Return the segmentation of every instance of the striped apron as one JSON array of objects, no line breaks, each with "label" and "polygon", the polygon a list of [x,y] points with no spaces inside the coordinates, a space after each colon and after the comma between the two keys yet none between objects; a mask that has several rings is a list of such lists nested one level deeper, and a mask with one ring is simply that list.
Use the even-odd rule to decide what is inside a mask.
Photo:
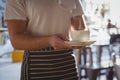
[{"label": "striped apron", "polygon": [[25,51],[24,57],[21,69],[21,80],[78,80],[77,71],[75,63],[75,60],[73,56],[72,57],[73,50],[69,49],[61,50],[43,49],[44,50],[36,51]]}]

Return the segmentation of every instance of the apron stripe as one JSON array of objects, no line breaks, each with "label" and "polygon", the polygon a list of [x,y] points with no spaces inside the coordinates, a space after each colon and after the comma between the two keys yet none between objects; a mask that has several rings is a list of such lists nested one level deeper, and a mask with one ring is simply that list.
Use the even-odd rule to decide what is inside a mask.
[{"label": "apron stripe", "polygon": [[[78,80],[77,71],[74,58],[72,55],[72,50],[68,49],[64,50],[60,50],[54,51],[51,49],[49,51],[45,51],[49,49],[42,49],[42,51],[26,51],[25,55],[23,63],[24,67],[23,65],[22,69],[23,67],[22,71],[23,69],[21,76],[21,80]],[[23,76],[24,74],[24,78],[22,78]],[[25,71],[26,69],[26,73]]]}]

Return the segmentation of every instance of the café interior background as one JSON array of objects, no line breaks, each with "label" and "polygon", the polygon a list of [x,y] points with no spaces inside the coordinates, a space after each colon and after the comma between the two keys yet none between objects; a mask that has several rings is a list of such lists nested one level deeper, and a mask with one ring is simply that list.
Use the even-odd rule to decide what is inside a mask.
[{"label": "caf\u00e9 interior background", "polygon": [[[87,27],[90,31],[90,38],[91,40],[95,40],[97,42],[94,44],[100,44],[98,43],[105,44],[109,44],[110,37],[108,33],[107,32],[107,28],[108,20],[110,19],[113,26],[117,27],[117,31],[113,29],[112,31],[111,29],[111,34],[119,34],[120,32],[120,9],[119,11],[120,4],[120,0],[82,0],[82,3],[85,14],[85,19],[87,26]],[[19,80],[20,75],[20,70],[21,62],[15,63],[12,60],[11,53],[15,51],[12,46],[9,39],[9,35],[7,30],[7,26],[5,22],[4,21],[4,14],[5,4],[6,0],[0,0],[0,80],[15,80]],[[5,73],[6,72],[8,73]],[[7,78],[8,76],[8,79]]]}]

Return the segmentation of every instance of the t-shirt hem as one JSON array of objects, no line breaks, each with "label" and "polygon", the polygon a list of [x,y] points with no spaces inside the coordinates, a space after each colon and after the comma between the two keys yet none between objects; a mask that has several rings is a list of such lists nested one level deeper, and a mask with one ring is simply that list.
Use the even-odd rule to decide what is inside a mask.
[{"label": "t-shirt hem", "polygon": [[4,20],[6,21],[7,20],[27,20],[23,18],[5,18]]}]

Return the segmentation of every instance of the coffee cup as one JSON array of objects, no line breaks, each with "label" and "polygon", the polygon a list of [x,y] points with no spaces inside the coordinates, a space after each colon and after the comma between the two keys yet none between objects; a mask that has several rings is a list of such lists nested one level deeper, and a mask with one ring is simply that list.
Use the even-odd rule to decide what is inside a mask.
[{"label": "coffee cup", "polygon": [[84,30],[71,30],[70,33],[69,38],[70,36],[70,41],[71,41],[84,42],[89,41],[90,37],[90,33],[87,29],[86,31]]}]

